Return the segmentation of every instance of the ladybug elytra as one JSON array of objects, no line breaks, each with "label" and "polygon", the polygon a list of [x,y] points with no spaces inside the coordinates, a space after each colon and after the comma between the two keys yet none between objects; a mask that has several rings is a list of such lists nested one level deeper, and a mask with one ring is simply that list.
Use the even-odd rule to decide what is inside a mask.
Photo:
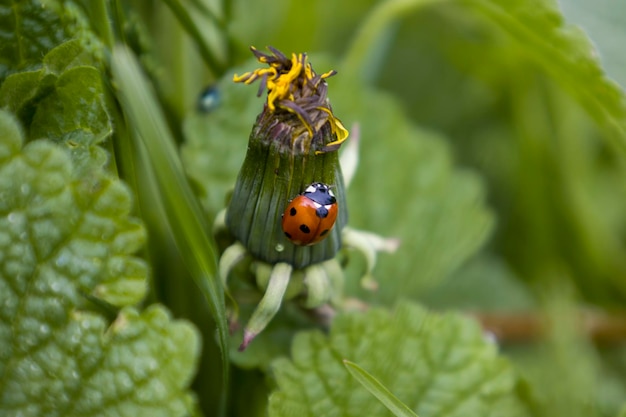
[{"label": "ladybug elytra", "polygon": [[334,225],[338,214],[337,201],[333,193],[328,185],[318,182],[308,186],[305,191],[290,201],[285,210],[282,219],[282,228],[285,235],[292,243],[302,246],[308,246],[318,243],[326,237]]}]

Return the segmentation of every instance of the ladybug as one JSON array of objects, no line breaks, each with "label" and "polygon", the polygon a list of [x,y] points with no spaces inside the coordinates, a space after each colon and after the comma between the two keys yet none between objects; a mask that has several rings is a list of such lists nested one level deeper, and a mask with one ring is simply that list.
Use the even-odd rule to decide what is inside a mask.
[{"label": "ladybug", "polygon": [[337,218],[338,210],[336,198],[328,185],[317,182],[308,186],[305,191],[290,201],[286,208],[282,217],[282,229],[286,237],[293,243],[297,245],[306,246],[316,244],[325,238],[333,227]]}]

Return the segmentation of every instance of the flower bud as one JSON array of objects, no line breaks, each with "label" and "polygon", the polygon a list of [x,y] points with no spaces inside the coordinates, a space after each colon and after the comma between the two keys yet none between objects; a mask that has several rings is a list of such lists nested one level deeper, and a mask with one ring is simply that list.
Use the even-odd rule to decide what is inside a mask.
[{"label": "flower bud", "polygon": [[[227,211],[226,224],[232,234],[256,259],[272,264],[282,262],[299,269],[333,258],[341,246],[341,233],[347,222],[347,211],[343,180],[337,150],[347,137],[348,132],[334,115],[327,98],[327,85],[325,79],[335,72],[317,75],[313,70],[305,54],[293,54],[291,59],[271,47],[272,55],[267,55],[251,48],[259,61],[268,64],[269,68],[260,69],[234,78],[236,82],[248,83],[261,79],[260,93],[267,87],[268,98],[252,129],[245,159],[236,182],[234,191]],[[294,244],[286,235],[281,226],[283,213],[289,202],[307,189],[311,183],[321,183],[329,185],[336,198],[338,213],[334,226],[323,240],[309,246]]]}]

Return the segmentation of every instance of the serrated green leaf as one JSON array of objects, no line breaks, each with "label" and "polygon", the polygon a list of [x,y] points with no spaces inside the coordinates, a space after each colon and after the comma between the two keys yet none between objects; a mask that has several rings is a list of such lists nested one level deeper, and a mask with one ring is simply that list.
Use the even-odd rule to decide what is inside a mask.
[{"label": "serrated green leaf", "polygon": [[191,325],[172,321],[163,307],[153,306],[141,314],[130,308],[124,308],[110,328],[103,317],[88,310],[96,308],[88,300],[95,297],[119,307],[138,303],[145,296],[147,268],[145,262],[133,256],[145,239],[145,231],[138,221],[128,217],[131,206],[129,190],[120,182],[100,174],[86,177],[74,169],[68,152],[46,140],[34,141],[22,148],[23,136],[18,123],[8,112],[0,112],[0,302],[3,307],[0,311],[0,414],[28,416],[92,416],[109,415],[132,416],[184,416],[191,410],[193,399],[187,389],[194,371],[199,351],[199,336]]},{"label": "serrated green leaf", "polygon": [[419,417],[396,397],[383,385],[373,376],[356,364],[350,361],[344,360],[344,364],[350,373],[371,393],[377,398],[397,417]]},{"label": "serrated green leaf", "polygon": [[403,302],[392,312],[376,308],[364,314],[342,314],[335,319],[328,337],[317,331],[298,334],[292,346],[292,359],[278,359],[272,365],[278,388],[270,397],[269,415],[273,417],[282,416],[390,416],[390,412],[346,371],[342,361],[348,358],[377,376],[386,387],[420,416],[529,416],[516,392],[517,378],[509,363],[498,355],[495,346],[485,341],[478,326],[473,322],[455,315],[436,316],[413,304]]},{"label": "serrated green leaf", "polygon": [[37,139],[42,137],[64,141],[72,150],[79,146],[85,149],[102,141],[112,133],[111,121],[105,104],[103,86],[100,72],[95,66],[85,64],[93,64],[93,58],[85,49],[80,40],[70,40],[52,49],[43,59],[43,66],[40,70],[19,72],[9,75],[0,88],[0,104],[4,107],[18,115],[26,126],[29,140]]},{"label": "serrated green leaf", "polygon": [[57,287],[72,284],[78,287],[65,295],[67,301],[81,306],[78,290],[119,306],[138,303],[145,295],[147,267],[143,261],[131,255],[145,242],[145,230],[137,220],[128,217],[131,207],[131,198],[128,190],[121,182],[102,176],[83,177],[75,171],[67,152],[44,140],[32,142],[21,150],[22,137],[14,134],[20,131],[13,119],[5,112],[3,118],[7,127],[2,134],[3,153],[8,156],[0,168],[0,208],[3,238],[1,250],[4,280],[16,280],[13,291],[1,295],[14,298],[26,290],[17,281],[24,280],[36,282],[44,276],[51,286],[58,279]]},{"label": "serrated green leaf", "polygon": [[88,146],[102,141],[111,133],[112,129],[107,111],[104,102],[103,88],[100,73],[95,67],[85,66],[77,66],[63,72],[58,78],[55,84],[53,93],[49,94],[38,102],[30,129],[31,138],[45,137],[62,139],[76,131],[82,131],[88,134],[81,137],[88,141],[84,145]]},{"label": "serrated green leaf", "polygon": [[0,371],[0,414],[40,417],[100,416],[107,415],[140,417],[141,416],[187,416],[195,401],[187,389],[195,368],[200,349],[198,332],[186,322],[173,322],[163,307],[153,306],[140,314],[130,308],[124,309],[109,329],[103,318],[93,314],[75,311],[67,315],[63,323],[48,321],[33,321],[29,333],[31,338],[46,337],[37,341],[28,337],[13,341],[20,347],[14,351],[8,366]]},{"label": "serrated green leaf", "polygon": [[626,85],[626,55],[622,54],[621,40],[625,33],[623,22],[626,15],[626,4],[609,0],[600,0],[590,3],[584,0],[563,0],[560,4],[566,20],[581,26],[589,35],[598,49],[603,65],[610,76],[615,78],[622,85]]},{"label": "serrated green leaf", "polygon": [[45,91],[50,88],[50,84],[54,83],[55,78],[51,76],[47,80],[43,81],[44,73],[42,70],[36,70],[34,71],[25,71],[12,74],[7,77],[0,87],[0,105],[5,108],[19,115],[23,113],[25,107],[41,90]]},{"label": "serrated green leaf", "polygon": [[6,77],[9,72],[25,69],[40,62],[41,57],[65,39],[68,34],[58,15],[48,7],[43,7],[38,1],[24,0],[18,0],[7,3],[0,4],[0,81]]},{"label": "serrated green leaf", "polygon": [[95,66],[95,59],[85,48],[85,46],[80,39],[72,39],[57,46],[44,56],[43,60],[43,64],[47,72],[60,76],[63,73],[69,69],[81,66]]}]

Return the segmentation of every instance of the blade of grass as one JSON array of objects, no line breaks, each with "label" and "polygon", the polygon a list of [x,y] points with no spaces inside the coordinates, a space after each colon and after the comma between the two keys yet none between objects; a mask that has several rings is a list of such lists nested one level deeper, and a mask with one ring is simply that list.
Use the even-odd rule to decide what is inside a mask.
[{"label": "blade of grass", "polygon": [[[179,0],[162,0],[176,17],[179,21],[182,27],[194,40],[205,63],[218,79],[225,71],[225,64],[216,56],[211,48],[209,48],[203,35],[199,28],[188,12]],[[215,21],[219,28],[223,28],[223,23],[215,16]],[[225,34],[227,32],[223,31],[221,32]]]},{"label": "blade of grass", "polygon": [[419,416],[415,413],[395,396],[378,380],[358,365],[345,359],[343,363],[353,377],[354,377],[389,410],[397,417],[417,417]]},{"label": "blade of grass", "polygon": [[359,28],[350,45],[340,68],[342,73],[358,75],[362,80],[371,81],[384,63],[384,54],[379,50],[387,45],[380,45],[380,40],[389,38],[385,35],[395,22],[409,14],[435,3],[442,2],[447,0],[390,0],[380,2],[373,8]]},{"label": "blade of grass", "polygon": [[164,208],[176,243],[187,267],[207,302],[217,324],[223,367],[224,396],[228,381],[228,333],[223,290],[217,274],[217,256],[214,244],[207,234],[208,227],[205,223],[198,203],[188,183],[171,134],[165,122],[165,117],[157,103],[155,96],[146,78],[142,73],[136,59],[125,46],[117,46],[113,49],[112,60],[112,69],[114,80],[118,87],[118,94],[123,110],[137,134],[130,136],[135,140],[141,140],[134,149],[143,145],[161,195]]}]

